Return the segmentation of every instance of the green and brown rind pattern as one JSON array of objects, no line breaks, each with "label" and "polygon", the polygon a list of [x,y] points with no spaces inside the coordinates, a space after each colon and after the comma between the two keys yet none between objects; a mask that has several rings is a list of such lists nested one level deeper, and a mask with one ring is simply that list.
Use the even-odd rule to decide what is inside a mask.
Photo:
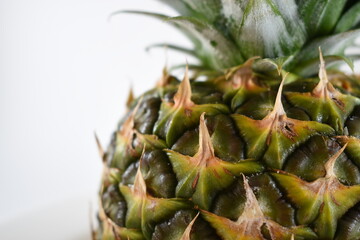
[{"label": "green and brown rind pattern", "polygon": [[[156,87],[130,103],[127,115],[120,123],[106,152],[100,151],[104,164],[99,213],[100,226],[93,238],[99,240],[279,240],[285,239],[360,240],[360,78],[334,70],[325,71],[324,61],[319,61],[318,46],[322,49],[326,63],[331,64],[346,61],[350,67],[353,59],[359,59],[359,55],[345,55],[346,46],[354,46],[354,39],[360,35],[360,3],[355,0],[160,0],[177,10],[181,16],[175,17],[145,12],[134,12],[161,19],[179,29],[193,42],[194,49],[186,49],[166,43],[170,48],[191,54],[200,60],[195,73],[206,80],[184,78],[182,82],[166,73]],[[319,69],[321,63],[319,78],[315,77]]]},{"label": "green and brown rind pattern", "polygon": [[[100,197],[101,209],[100,214],[101,226],[96,238],[105,240],[132,239],[174,240],[179,239],[219,239],[230,240],[253,239],[332,239],[342,240],[360,239],[360,117],[359,78],[329,71],[328,77],[337,94],[330,98],[322,98],[315,95],[313,90],[319,83],[319,78],[308,79],[288,77],[281,95],[281,101],[286,114],[275,122],[268,123],[275,102],[281,79],[265,77],[254,72],[248,75],[251,65],[245,64],[230,76],[204,81],[191,81],[191,104],[175,104],[176,93],[185,87],[173,77],[165,76],[165,81],[133,102],[127,116],[120,124],[104,156],[105,167]],[[197,161],[203,133],[199,126],[202,113],[204,117],[214,154],[214,159],[203,164]],[[259,206],[260,221],[242,217],[248,203],[243,174]],[[345,151],[337,157],[332,169],[334,174],[329,178],[327,162],[345,146]],[[144,180],[145,193],[139,194],[137,179],[139,170]],[[201,212],[191,228],[190,238],[184,238],[183,233],[198,212]],[[234,105],[234,99],[241,95],[242,103]],[[239,77],[247,79],[245,84],[236,84]],[[255,89],[267,89],[256,94],[249,94]],[[245,95],[241,88],[247,88]],[[244,223],[249,227],[244,231]],[[320,100],[322,108],[317,107]]]}]

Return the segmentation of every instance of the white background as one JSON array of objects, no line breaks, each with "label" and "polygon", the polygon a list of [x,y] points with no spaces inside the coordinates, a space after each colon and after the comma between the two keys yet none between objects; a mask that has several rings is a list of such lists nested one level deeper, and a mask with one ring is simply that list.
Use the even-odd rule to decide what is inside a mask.
[{"label": "white background", "polygon": [[[144,0],[127,1],[123,0],[0,0],[0,239],[10,240],[15,239],[50,239],[54,240],[79,239],[89,239],[89,206],[91,201],[96,207],[96,194],[99,186],[101,166],[94,139],[95,129],[104,145],[108,144],[112,132],[125,110],[125,103],[131,82],[137,95],[153,86],[158,78],[165,63],[164,50],[158,49],[146,53],[144,49],[147,45],[165,41],[189,44],[178,32],[160,21],[136,15],[119,15],[108,21],[109,14],[119,9],[132,9],[152,11],[173,14],[174,12],[156,1]],[[169,63],[184,63],[185,56],[175,55],[169,51]]]},{"label": "white background", "polygon": [[[123,15],[114,17],[111,21],[106,20],[111,12],[121,9],[133,9],[169,13],[171,16],[174,12],[153,0],[105,0],[0,0],[0,239],[12,240],[25,239],[80,240],[89,238],[89,206],[91,202],[96,207],[96,194],[100,180],[101,166],[92,132],[97,132],[104,145],[108,144],[110,136],[119,118],[124,113],[127,94],[131,82],[137,95],[151,87],[160,75],[165,62],[164,51],[160,49],[145,53],[144,48],[149,44],[161,42],[188,43],[179,33],[161,22],[142,16]],[[169,63],[184,63],[185,57],[169,52]]]}]

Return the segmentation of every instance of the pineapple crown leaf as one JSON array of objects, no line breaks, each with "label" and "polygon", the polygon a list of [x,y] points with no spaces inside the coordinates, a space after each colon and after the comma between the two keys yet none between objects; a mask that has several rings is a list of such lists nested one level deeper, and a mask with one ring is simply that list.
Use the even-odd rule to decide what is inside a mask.
[{"label": "pineapple crown leaf", "polygon": [[196,52],[194,50],[190,49],[180,46],[174,44],[166,43],[156,43],[158,44],[154,44],[147,46],[145,50],[148,51],[149,51],[155,48],[165,48],[180,52],[190,56],[196,56]]},{"label": "pineapple crown leaf", "polygon": [[306,77],[316,74],[317,72],[319,61],[318,55],[316,49],[320,46],[326,60],[330,60],[330,62],[334,62],[340,60],[345,60],[351,68],[353,65],[350,59],[346,58],[345,54],[345,50],[348,46],[352,45],[356,38],[356,37],[360,36],[360,29],[359,29],[341,33],[327,37],[320,38],[313,41],[306,46],[300,51],[296,54],[292,60],[285,65],[285,69],[292,69],[294,72]]},{"label": "pineapple crown leaf", "polygon": [[336,26],[334,31],[335,33],[339,33],[347,31],[354,28],[358,28],[360,24],[360,2],[358,2],[345,12],[345,13],[340,19]]},{"label": "pineapple crown leaf", "polygon": [[360,4],[350,0],[313,0],[301,1],[291,0],[287,1],[281,0],[211,0],[207,1],[189,0],[174,1],[170,0],[158,0],[174,8],[182,16],[170,17],[162,14],[138,11],[120,11],[113,13],[111,17],[120,13],[132,13],[150,16],[162,20],[179,29],[191,40],[194,46],[194,50],[187,49],[172,45],[171,49],[181,51],[187,54],[196,55],[204,68],[219,71],[242,64],[248,59],[254,56],[273,59],[286,59],[282,65],[284,69],[305,76],[316,75],[318,62],[315,49],[320,45],[323,49],[325,57],[333,62],[343,60],[352,67],[351,59],[345,56],[345,47],[354,46],[354,39],[360,35],[359,27],[360,23]]}]

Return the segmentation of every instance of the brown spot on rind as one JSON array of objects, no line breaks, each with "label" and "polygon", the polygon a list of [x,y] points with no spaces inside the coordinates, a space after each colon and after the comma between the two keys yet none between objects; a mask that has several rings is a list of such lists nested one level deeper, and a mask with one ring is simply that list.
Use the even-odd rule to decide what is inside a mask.
[{"label": "brown spot on rind", "polygon": [[216,169],[212,169],[213,173],[216,178],[221,179],[221,177],[217,171]]},{"label": "brown spot on rind", "polygon": [[198,172],[195,177],[192,184],[192,188],[195,189],[197,185],[200,175],[200,173]]},{"label": "brown spot on rind", "polygon": [[224,168],[222,168],[224,172],[230,176],[234,176],[234,174],[230,171],[227,169],[223,167]]}]

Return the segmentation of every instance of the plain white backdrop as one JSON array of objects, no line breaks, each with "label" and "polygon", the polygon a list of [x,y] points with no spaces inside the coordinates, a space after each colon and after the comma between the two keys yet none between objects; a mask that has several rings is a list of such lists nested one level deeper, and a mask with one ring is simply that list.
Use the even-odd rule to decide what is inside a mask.
[{"label": "plain white backdrop", "polygon": [[[165,24],[150,18],[134,15],[119,15],[108,21],[109,14],[119,9],[135,9],[175,14],[172,10],[153,0],[104,0],[0,0],[0,239],[12,240],[25,239],[80,240],[89,238],[89,209],[90,201],[96,207],[96,194],[99,186],[101,166],[94,139],[94,130],[98,133],[103,145],[107,145],[118,120],[125,111],[125,103],[131,83],[137,95],[150,88],[158,78],[165,63],[165,55],[163,50],[154,50],[147,54],[144,49],[148,45],[160,42],[168,42],[189,45],[186,39],[175,30]],[[169,52],[169,64],[184,63],[186,57]]]},{"label": "plain white backdrop", "polygon": [[[94,139],[94,130],[98,133],[103,145],[107,145],[118,120],[125,111],[125,103],[131,83],[137,95],[150,88],[160,76],[165,63],[164,50],[153,50],[147,54],[144,49],[148,45],[159,42],[188,43],[176,30],[159,21],[136,15],[118,15],[108,21],[109,14],[120,9],[144,10],[174,14],[172,10],[155,1],[143,0],[126,1],[122,0],[65,0],[61,1],[49,0],[0,0],[0,239],[35,239],[40,240],[89,239],[89,204],[97,205],[96,196],[100,180],[101,166]],[[169,63],[184,63],[186,57],[169,53]]]}]

